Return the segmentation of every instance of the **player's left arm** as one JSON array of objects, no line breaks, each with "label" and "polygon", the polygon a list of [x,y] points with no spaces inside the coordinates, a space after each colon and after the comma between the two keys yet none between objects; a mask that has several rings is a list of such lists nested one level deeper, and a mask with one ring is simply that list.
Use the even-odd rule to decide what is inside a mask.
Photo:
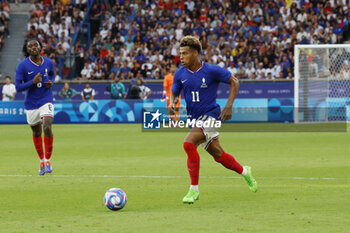
[{"label": "player's left arm", "polygon": [[49,80],[43,83],[45,84],[47,88],[51,88],[53,84],[55,77],[55,70],[53,62],[51,60],[50,70],[48,76],[49,74]]},{"label": "player's left arm", "polygon": [[230,120],[232,117],[232,107],[237,94],[239,89],[239,80],[235,77],[231,75],[230,79],[228,81],[229,86],[230,84],[229,95],[228,100],[225,107],[222,111],[219,117],[222,121]]},{"label": "player's left arm", "polygon": [[179,70],[177,70],[174,75],[173,83],[172,86],[170,94],[170,98],[169,105],[167,108],[167,109],[169,116],[175,116],[175,112],[177,103],[179,102],[179,98],[183,87],[182,86],[181,80],[179,74]]}]

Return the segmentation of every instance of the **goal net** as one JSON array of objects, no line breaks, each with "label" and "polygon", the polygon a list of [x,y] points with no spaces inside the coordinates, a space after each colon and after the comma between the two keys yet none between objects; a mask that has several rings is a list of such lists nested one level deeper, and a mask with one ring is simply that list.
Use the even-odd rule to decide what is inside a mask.
[{"label": "goal net", "polygon": [[350,120],[350,44],[334,45],[295,45],[294,88],[294,123],[300,123],[325,122],[342,122]]}]

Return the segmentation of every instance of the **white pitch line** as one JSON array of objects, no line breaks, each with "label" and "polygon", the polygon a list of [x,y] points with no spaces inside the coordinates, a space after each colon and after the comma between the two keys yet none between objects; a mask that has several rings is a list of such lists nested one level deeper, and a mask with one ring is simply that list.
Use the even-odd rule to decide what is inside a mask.
[{"label": "white pitch line", "polygon": [[[141,176],[134,175],[136,176],[120,175],[53,175],[49,174],[48,176],[50,177],[65,178],[135,178],[156,179],[168,179],[189,178],[186,176]],[[287,180],[350,180],[350,177],[339,178],[331,177],[256,177],[257,180],[282,180],[280,179]],[[211,179],[209,178],[221,179],[219,178],[228,179],[241,179],[241,177],[239,176],[201,176],[200,178]],[[36,177],[39,175],[33,175],[27,174],[29,175],[17,174],[0,174],[0,177]]]}]

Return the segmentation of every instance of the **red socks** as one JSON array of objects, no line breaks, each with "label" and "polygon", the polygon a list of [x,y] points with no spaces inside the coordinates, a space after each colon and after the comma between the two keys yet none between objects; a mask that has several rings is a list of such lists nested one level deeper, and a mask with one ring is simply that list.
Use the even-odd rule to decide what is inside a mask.
[{"label": "red socks", "polygon": [[45,158],[46,160],[50,160],[52,154],[53,148],[53,135],[50,137],[48,137],[44,136],[45,152],[46,152],[45,154]]},{"label": "red socks", "polygon": [[228,169],[236,171],[239,175],[240,174],[243,172],[243,167],[235,160],[233,156],[225,152],[224,151],[220,158],[216,159],[215,160],[215,161],[220,163],[225,167]]},{"label": "red socks", "polygon": [[188,155],[187,164],[188,169],[191,180],[191,185],[198,185],[199,179],[200,158],[197,151],[197,147],[193,144],[188,142],[184,142],[184,149]]},{"label": "red socks", "polygon": [[42,142],[42,138],[41,134],[39,137],[34,137],[34,136],[33,134],[33,139],[34,145],[36,149],[38,155],[41,161],[42,160],[44,159],[44,155]]},{"label": "red socks", "polygon": [[[46,151],[45,155],[45,159],[50,160],[52,154],[53,146],[53,135],[49,138],[45,136],[44,137],[45,151]],[[34,145],[41,161],[42,160],[44,159],[44,154],[42,141],[42,137],[41,135],[38,137],[34,137],[34,135],[33,134],[33,139]]]},{"label": "red socks", "polygon": [[[188,169],[191,180],[191,185],[198,185],[199,179],[200,158],[198,152],[197,153],[197,148],[198,147],[193,144],[188,142],[184,142],[184,149],[188,155],[187,164]],[[220,163],[225,167],[228,169],[235,171],[241,175],[243,171],[243,167],[235,160],[233,156],[225,152],[223,152],[219,159],[215,159],[215,161]]]}]

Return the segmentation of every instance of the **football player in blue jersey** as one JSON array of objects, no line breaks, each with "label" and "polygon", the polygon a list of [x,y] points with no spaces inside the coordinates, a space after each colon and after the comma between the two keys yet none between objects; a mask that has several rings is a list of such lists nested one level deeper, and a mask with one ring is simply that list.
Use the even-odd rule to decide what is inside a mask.
[{"label": "football player in blue jersey", "polygon": [[[25,102],[26,116],[28,124],[30,125],[33,133],[33,141],[40,160],[39,175],[42,176],[46,173],[52,173],[52,166],[50,161],[53,148],[53,142],[52,123],[54,115],[54,111],[52,87],[55,78],[53,61],[50,59],[40,55],[42,47],[40,42],[35,39],[25,42],[23,48],[23,52],[26,58],[19,63],[16,70],[15,84],[17,92],[26,91]],[[42,131],[44,131],[44,138],[45,152],[44,154],[42,139]]]},{"label": "football player in blue jersey", "polygon": [[[235,160],[233,156],[224,151],[219,142],[219,134],[216,129],[211,122],[224,121],[232,118],[232,106],[239,89],[239,81],[227,70],[216,65],[209,64],[200,60],[201,44],[197,38],[192,36],[185,36],[180,43],[180,59],[183,66],[176,71],[174,75],[174,81],[172,87],[172,93],[170,97],[170,104],[167,110],[170,116],[175,115],[174,111],[177,100],[182,90],[187,106],[187,113],[189,118],[201,123],[193,126],[185,139],[183,146],[188,156],[187,165],[191,181],[191,185],[187,194],[183,199],[183,203],[187,203],[191,204],[199,198],[199,192],[198,188],[200,159],[197,149],[197,145],[202,145],[207,152],[212,155],[214,159],[228,169],[232,170],[243,176],[252,192],[257,192],[257,183],[253,177],[249,166],[242,166]],[[220,82],[228,83],[230,85],[228,101],[224,109],[221,111],[220,106],[216,103],[217,89]],[[205,124],[210,127],[204,127]]]}]

